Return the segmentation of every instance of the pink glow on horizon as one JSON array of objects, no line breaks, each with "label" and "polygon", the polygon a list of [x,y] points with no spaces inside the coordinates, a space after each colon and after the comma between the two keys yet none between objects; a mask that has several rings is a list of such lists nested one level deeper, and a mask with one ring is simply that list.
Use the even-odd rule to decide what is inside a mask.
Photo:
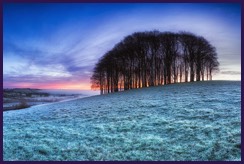
[{"label": "pink glow on horizon", "polygon": [[37,83],[27,83],[21,82],[19,83],[8,83],[3,85],[3,88],[29,88],[46,89],[67,89],[84,90],[91,90],[90,85],[90,83],[72,83],[66,82],[68,83],[63,82],[57,83],[41,84]]}]

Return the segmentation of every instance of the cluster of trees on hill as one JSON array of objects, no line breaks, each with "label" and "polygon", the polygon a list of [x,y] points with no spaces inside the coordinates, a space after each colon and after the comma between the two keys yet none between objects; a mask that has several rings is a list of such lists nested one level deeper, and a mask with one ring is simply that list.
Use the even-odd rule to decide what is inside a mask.
[{"label": "cluster of trees on hill", "polygon": [[204,38],[188,32],[182,32],[178,33],[154,31],[150,31],[146,32],[137,32],[124,38],[122,41],[115,45],[113,49],[109,51],[99,60],[94,69],[92,77],[91,76],[92,89],[100,89],[101,94],[113,92],[117,92],[123,90],[168,84],[182,82],[206,80],[212,80],[213,71],[218,70],[218,65],[216,49]]}]

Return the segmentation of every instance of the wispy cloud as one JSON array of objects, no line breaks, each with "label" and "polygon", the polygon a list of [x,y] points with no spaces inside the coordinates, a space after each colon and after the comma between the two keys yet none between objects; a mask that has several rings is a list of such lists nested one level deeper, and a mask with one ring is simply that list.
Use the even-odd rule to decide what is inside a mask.
[{"label": "wispy cloud", "polygon": [[[131,5],[129,9],[114,10],[112,15],[108,7],[102,16],[91,17],[84,19],[91,14],[88,7],[86,13],[78,12],[75,13],[69,12],[69,16],[64,18],[65,22],[60,21],[59,26],[53,26],[45,32],[41,31],[43,35],[39,37],[30,35],[25,31],[27,36],[11,37],[11,33],[4,34],[3,64],[4,86],[12,86],[17,83],[32,84],[38,87],[38,84],[57,84],[73,82],[74,86],[78,86],[82,83],[83,86],[89,87],[90,77],[94,66],[98,59],[102,56],[117,43],[122,40],[125,36],[137,31],[159,30],[162,31],[189,31],[203,36],[213,44],[216,48],[219,56],[220,66],[220,72],[217,77],[220,79],[232,73],[240,76],[241,64],[240,58],[241,54],[240,20],[237,20],[237,24],[233,28],[233,17],[230,15],[224,17],[219,15],[225,12],[224,9],[219,9],[222,13],[212,10],[205,10],[200,7],[196,8],[190,5],[190,7],[186,5],[176,7],[174,4],[163,6],[146,4],[148,5]],[[87,16],[80,16],[85,13]]]}]

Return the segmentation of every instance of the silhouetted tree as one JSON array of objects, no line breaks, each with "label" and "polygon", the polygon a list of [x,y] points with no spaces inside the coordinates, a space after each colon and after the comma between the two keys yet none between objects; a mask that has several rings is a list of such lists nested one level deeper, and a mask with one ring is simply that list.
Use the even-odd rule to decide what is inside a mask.
[{"label": "silhouetted tree", "polygon": [[173,33],[171,32],[161,32],[154,30],[156,31],[137,32],[124,38],[122,41],[115,45],[113,49],[107,52],[97,63],[94,68],[92,78],[91,76],[92,89],[100,89],[101,94],[137,88],[183,82],[183,76],[185,82],[188,82],[188,76],[190,72],[190,81],[195,81],[205,80],[204,76],[207,76],[207,80],[212,80],[213,71],[218,70],[217,54],[215,48],[204,38],[188,32]]}]

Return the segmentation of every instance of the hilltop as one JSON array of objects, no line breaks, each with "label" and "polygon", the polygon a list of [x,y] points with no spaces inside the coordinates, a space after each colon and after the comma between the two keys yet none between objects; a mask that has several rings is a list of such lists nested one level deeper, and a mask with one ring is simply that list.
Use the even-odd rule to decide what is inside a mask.
[{"label": "hilltop", "polygon": [[155,160],[168,161],[181,160],[185,161],[200,160],[241,160],[241,82],[215,81],[204,82],[184,83],[131,90],[103,95],[89,97],[80,99],[41,106],[34,106],[23,110],[13,111],[7,111],[3,113],[3,159],[6,161],[17,160],[70,160],[74,161],[85,160]]}]

